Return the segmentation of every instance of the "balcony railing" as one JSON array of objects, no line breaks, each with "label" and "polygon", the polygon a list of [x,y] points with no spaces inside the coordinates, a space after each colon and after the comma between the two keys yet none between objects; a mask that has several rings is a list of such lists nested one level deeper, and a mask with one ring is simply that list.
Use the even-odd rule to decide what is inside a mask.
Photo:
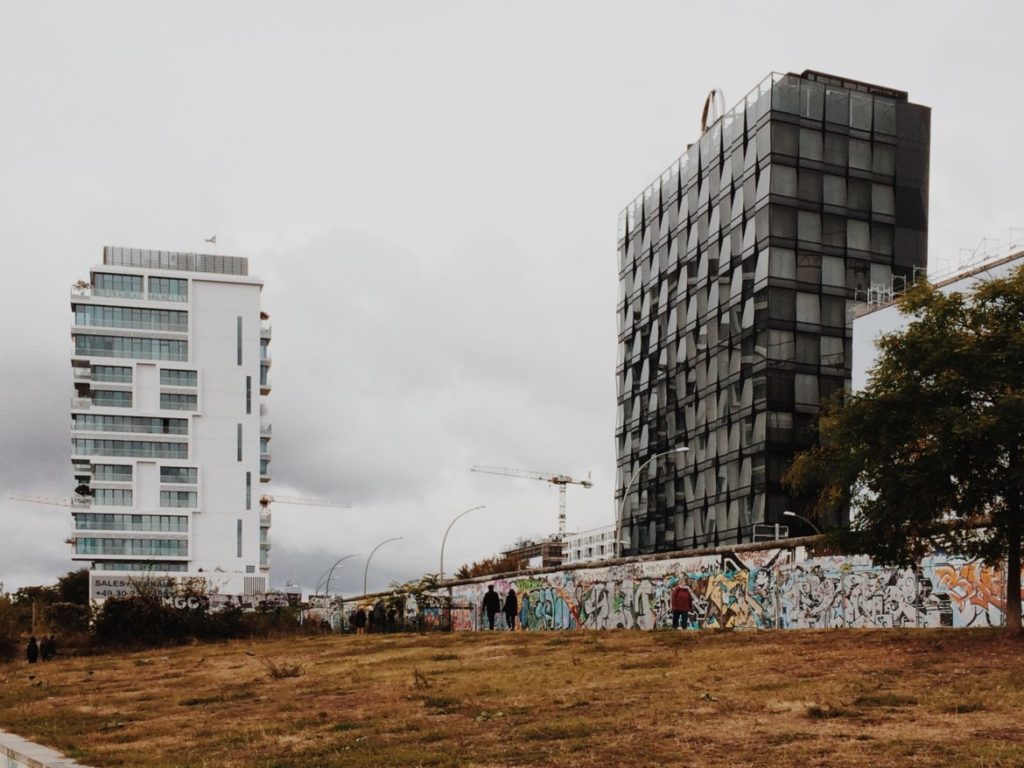
[{"label": "balcony railing", "polygon": [[260,433],[261,437],[270,437],[272,434],[272,425],[268,424],[261,424],[260,429]]},{"label": "balcony railing", "polygon": [[89,409],[92,405],[92,399],[90,398],[73,397],[71,400],[71,407],[74,409]]},{"label": "balcony railing", "polygon": [[269,324],[261,324],[260,331],[260,339],[272,339],[272,326]]},{"label": "balcony railing", "polygon": [[163,293],[149,292],[149,300],[188,302],[188,295]]}]

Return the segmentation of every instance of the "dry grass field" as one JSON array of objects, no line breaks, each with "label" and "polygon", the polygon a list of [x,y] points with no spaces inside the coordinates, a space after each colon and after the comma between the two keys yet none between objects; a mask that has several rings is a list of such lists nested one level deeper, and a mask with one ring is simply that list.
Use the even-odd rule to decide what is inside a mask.
[{"label": "dry grass field", "polygon": [[49,664],[0,666],[0,726],[94,766],[262,766],[663,766],[667,765],[788,766],[1024,766],[1024,646],[993,631],[917,631],[472,633],[422,636],[304,637],[288,640],[197,645],[151,652],[65,659]]}]

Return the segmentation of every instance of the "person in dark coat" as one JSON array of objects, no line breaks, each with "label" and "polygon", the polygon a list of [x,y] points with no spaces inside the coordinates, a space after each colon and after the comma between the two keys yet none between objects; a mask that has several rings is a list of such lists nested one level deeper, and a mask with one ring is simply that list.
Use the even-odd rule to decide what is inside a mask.
[{"label": "person in dark coat", "polygon": [[482,605],[488,619],[490,631],[494,629],[495,617],[501,607],[500,599],[492,584],[488,586],[488,591],[484,596]]},{"label": "person in dark coat", "polygon": [[36,638],[32,635],[27,647],[26,652],[28,663],[33,664],[37,662],[39,655],[39,647]]},{"label": "person in dark coat", "polygon": [[361,605],[354,614],[354,624],[357,634],[361,635],[365,633],[367,622],[367,612]]},{"label": "person in dark coat", "polygon": [[381,633],[385,632],[386,614],[386,610],[383,600],[378,600],[374,605],[372,611],[374,631]]},{"label": "person in dark coat", "polygon": [[518,602],[516,593],[514,588],[510,588],[504,601],[503,610],[509,631],[514,631],[515,627],[516,616],[518,612]]},{"label": "person in dark coat", "polygon": [[40,643],[40,656],[42,661],[48,661],[53,659],[56,655],[56,643],[55,636],[51,634],[48,638],[44,637]]}]

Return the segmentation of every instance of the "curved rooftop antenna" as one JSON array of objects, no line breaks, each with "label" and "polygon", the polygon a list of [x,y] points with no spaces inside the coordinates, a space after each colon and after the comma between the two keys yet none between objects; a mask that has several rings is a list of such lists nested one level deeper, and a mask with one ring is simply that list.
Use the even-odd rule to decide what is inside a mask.
[{"label": "curved rooftop antenna", "polygon": [[702,113],[700,131],[702,135],[710,125],[712,125],[726,113],[724,95],[721,89],[712,89],[709,93],[705,101]]}]

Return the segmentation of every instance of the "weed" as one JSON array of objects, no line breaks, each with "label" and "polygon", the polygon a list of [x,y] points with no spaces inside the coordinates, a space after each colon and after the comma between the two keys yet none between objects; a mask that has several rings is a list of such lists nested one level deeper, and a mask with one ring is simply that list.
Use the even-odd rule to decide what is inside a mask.
[{"label": "weed", "polygon": [[441,653],[439,654],[435,654],[430,657],[431,660],[440,662],[445,661],[449,661],[458,660],[459,656],[455,654],[449,653]]},{"label": "weed", "polygon": [[984,703],[975,701],[971,702],[965,701],[961,701],[947,706],[942,709],[942,713],[956,715],[961,714],[965,714],[982,711],[985,711],[986,707]]},{"label": "weed", "polygon": [[851,705],[861,707],[900,707],[918,705],[918,700],[914,697],[901,695],[889,692],[884,693],[870,694],[858,696],[853,701]]},{"label": "weed", "polygon": [[519,738],[523,741],[536,741],[561,740],[586,737],[597,730],[597,726],[591,719],[573,718],[565,720],[532,724],[518,730]]},{"label": "weed", "polygon": [[358,728],[362,727],[360,723],[348,721],[340,721],[332,724],[332,730],[341,732],[358,729]]},{"label": "weed", "polygon": [[303,668],[299,663],[282,660],[276,660],[266,657],[261,657],[260,662],[271,679],[282,679],[300,677],[303,673]]},{"label": "weed", "polygon": [[453,697],[433,696],[424,697],[423,704],[429,708],[448,711],[460,705],[460,700]]},{"label": "weed", "polygon": [[413,687],[417,690],[426,690],[430,688],[432,684],[428,677],[422,673],[419,669],[413,669]]}]

